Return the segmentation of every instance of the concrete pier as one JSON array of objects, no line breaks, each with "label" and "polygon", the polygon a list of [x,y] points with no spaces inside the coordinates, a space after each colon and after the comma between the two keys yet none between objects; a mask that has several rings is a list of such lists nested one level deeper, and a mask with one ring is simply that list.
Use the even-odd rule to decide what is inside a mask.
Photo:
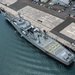
[{"label": "concrete pier", "polygon": [[[4,8],[4,9],[14,15],[18,15],[16,14],[21,13],[21,16],[25,19],[31,22],[32,24],[33,25],[40,28],[42,30],[46,30],[48,35],[61,43],[66,46],[70,48],[74,51],[75,51],[75,47],[74,44],[75,42],[71,42],[67,40],[66,39],[59,36],[55,34],[56,32],[58,35],[57,31],[53,30],[57,27],[59,27],[61,29],[59,26],[61,25],[62,28],[62,24],[63,24],[69,20],[65,20],[65,21],[62,19],[52,15],[39,10],[29,6],[24,7],[24,8],[17,11],[13,10],[10,8],[1,4],[0,3],[0,7]],[[59,31],[59,35],[61,34],[62,35],[70,39],[70,38],[73,39],[69,36],[71,35],[67,36],[65,36],[69,34],[67,33],[68,34],[62,34],[64,33],[63,29],[64,29],[64,26],[62,30]],[[73,20],[71,21],[70,22],[68,25],[71,25],[71,23]],[[69,21],[71,19],[70,17]],[[73,36],[75,36],[74,34]]]},{"label": "concrete pier", "polygon": [[4,4],[8,6],[18,1],[16,0],[0,0],[0,3]]},{"label": "concrete pier", "polygon": [[17,15],[17,12],[6,6],[2,4],[0,4],[0,9],[1,7],[5,9],[3,10],[5,10],[14,15]]}]

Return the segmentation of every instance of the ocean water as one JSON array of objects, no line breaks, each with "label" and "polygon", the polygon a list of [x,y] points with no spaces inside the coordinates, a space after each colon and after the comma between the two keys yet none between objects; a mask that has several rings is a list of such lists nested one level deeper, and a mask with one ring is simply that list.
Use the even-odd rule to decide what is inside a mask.
[{"label": "ocean water", "polygon": [[57,61],[46,55],[38,49],[32,45],[24,39],[20,37],[20,36],[11,25],[11,24],[7,22],[1,14],[0,15],[0,75],[75,75],[75,63],[71,64],[73,65],[67,66],[66,66],[62,64]]}]

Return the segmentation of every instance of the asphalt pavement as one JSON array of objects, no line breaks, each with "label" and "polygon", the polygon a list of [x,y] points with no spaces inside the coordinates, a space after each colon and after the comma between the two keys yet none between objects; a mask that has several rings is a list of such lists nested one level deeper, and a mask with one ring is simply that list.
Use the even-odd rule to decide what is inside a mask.
[{"label": "asphalt pavement", "polygon": [[58,17],[64,19],[69,15],[70,11],[70,10],[73,5],[72,4],[69,8],[68,7],[66,11],[65,9],[65,11],[60,13],[56,11],[46,8],[46,7],[35,4],[31,4],[33,3],[29,0],[18,0],[18,1],[11,5],[9,7],[17,11],[18,10],[19,10],[24,7],[27,6],[27,5],[35,8],[45,12]]}]

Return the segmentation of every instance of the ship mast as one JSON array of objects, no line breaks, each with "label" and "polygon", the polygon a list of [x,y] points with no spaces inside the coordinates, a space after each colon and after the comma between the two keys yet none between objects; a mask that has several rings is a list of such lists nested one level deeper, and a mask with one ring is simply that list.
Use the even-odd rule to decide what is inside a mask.
[{"label": "ship mast", "polygon": [[44,29],[43,31],[44,33],[44,38],[47,39],[48,38],[47,33]]},{"label": "ship mast", "polygon": [[20,19],[21,22],[22,16],[21,18],[21,13],[18,13],[18,15]]}]

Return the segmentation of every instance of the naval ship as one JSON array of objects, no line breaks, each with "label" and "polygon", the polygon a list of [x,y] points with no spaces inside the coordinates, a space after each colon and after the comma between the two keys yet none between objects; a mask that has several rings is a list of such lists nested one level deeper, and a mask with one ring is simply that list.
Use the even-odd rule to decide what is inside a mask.
[{"label": "naval ship", "polygon": [[27,20],[26,20],[19,14],[16,16],[15,16],[8,12],[3,10],[2,8],[1,12],[4,16],[7,21],[10,22],[13,27],[20,33],[21,37],[25,38],[25,39],[35,46],[43,52],[47,54],[47,55],[52,57],[62,63],[66,65],[70,65],[74,60],[74,54],[68,50],[63,46],[55,40],[49,36],[47,34],[46,30],[40,30],[40,28],[34,26]]}]

